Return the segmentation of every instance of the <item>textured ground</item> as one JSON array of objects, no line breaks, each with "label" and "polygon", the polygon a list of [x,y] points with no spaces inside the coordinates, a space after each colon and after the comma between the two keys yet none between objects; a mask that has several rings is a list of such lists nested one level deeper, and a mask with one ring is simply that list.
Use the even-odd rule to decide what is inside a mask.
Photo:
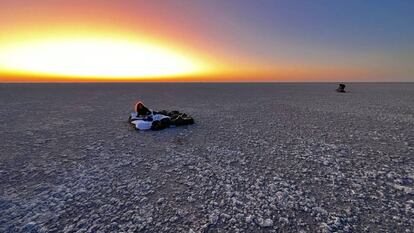
[{"label": "textured ground", "polygon": [[[349,94],[335,93],[336,84],[88,84],[0,85],[0,232],[221,232],[413,232],[414,218],[414,84],[348,84]],[[197,125],[154,132],[137,132],[126,121],[134,102],[139,99],[155,109],[179,110],[190,114],[196,119]]]}]

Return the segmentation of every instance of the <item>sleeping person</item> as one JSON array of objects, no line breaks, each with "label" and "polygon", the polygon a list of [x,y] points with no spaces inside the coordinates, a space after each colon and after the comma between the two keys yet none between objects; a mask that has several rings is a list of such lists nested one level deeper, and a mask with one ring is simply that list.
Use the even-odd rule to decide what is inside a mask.
[{"label": "sleeping person", "polygon": [[136,129],[141,130],[159,130],[167,128],[171,126],[181,126],[185,125],[194,124],[194,119],[184,113],[181,113],[177,111],[173,111],[169,112],[165,110],[157,112],[150,109],[146,107],[143,103],[139,101],[135,105],[134,110],[129,117],[129,122],[134,125]]},{"label": "sleeping person", "polygon": [[136,129],[143,130],[148,130],[150,129],[157,130],[169,127],[169,117],[165,115],[159,114],[148,108],[141,102],[140,101],[135,104],[134,108],[134,112],[132,112],[129,118],[129,123],[134,124]]},{"label": "sleeping person", "polygon": [[152,111],[145,106],[141,101],[138,101],[135,105],[135,109],[134,109],[137,114],[137,116],[147,116],[152,114]]}]

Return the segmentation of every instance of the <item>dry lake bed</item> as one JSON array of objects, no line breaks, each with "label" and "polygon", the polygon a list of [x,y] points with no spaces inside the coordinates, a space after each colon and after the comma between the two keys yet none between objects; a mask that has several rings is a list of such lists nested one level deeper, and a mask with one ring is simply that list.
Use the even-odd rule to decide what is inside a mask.
[{"label": "dry lake bed", "polygon": [[[340,232],[413,232],[414,227],[414,84],[402,83],[375,84],[347,83],[348,94],[335,93],[336,83],[252,84],[137,84],[0,84],[0,232]],[[126,120],[136,100],[140,100],[153,109],[179,110],[194,117],[197,124],[158,131],[138,132]]]}]

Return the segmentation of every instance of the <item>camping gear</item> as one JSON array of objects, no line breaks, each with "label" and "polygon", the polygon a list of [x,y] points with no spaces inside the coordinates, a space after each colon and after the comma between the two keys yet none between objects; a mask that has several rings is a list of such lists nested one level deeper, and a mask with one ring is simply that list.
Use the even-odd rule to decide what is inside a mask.
[{"label": "camping gear", "polygon": [[345,90],[346,85],[344,84],[339,84],[339,87],[335,90],[338,92],[343,93],[347,92]]},{"label": "camping gear", "polygon": [[149,110],[151,114],[144,115],[140,115],[136,112],[132,112],[129,118],[129,122],[134,125],[135,128],[139,130],[161,130],[167,128],[171,126],[181,126],[194,124],[194,119],[186,114],[178,111],[171,111],[171,112],[164,110],[158,112]]}]

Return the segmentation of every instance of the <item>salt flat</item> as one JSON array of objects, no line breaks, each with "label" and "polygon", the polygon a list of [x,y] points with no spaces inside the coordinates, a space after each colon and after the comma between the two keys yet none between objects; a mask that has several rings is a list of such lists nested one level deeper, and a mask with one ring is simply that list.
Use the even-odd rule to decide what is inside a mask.
[{"label": "salt flat", "polygon": [[[414,217],[414,84],[401,83],[375,84],[347,84],[348,94],[335,93],[336,84],[297,84],[0,84],[0,232],[250,232],[413,232]],[[155,109],[179,110],[192,115],[196,121],[195,125],[158,131],[140,132],[133,129],[127,122],[128,115],[137,99]]]}]

